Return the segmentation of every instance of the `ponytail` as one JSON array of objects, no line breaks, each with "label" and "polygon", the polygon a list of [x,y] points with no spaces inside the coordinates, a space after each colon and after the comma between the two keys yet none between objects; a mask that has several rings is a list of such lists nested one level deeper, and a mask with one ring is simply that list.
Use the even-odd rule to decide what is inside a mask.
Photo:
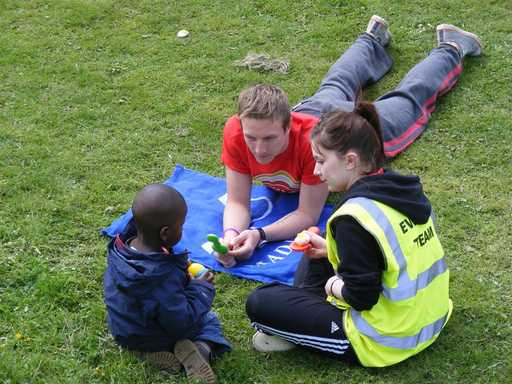
[{"label": "ponytail", "polygon": [[363,163],[367,165],[370,173],[381,167],[385,159],[379,119],[375,106],[371,102],[357,101],[352,113],[341,110],[335,110],[326,114],[314,128],[311,136],[314,141],[327,150],[332,150],[336,152],[341,156],[350,150],[356,151],[359,155]]},{"label": "ponytail", "polygon": [[378,148],[375,148],[375,155],[373,156],[377,167],[380,167],[385,160],[384,149],[382,135],[381,131],[380,122],[377,111],[373,103],[366,101],[358,101],[355,106],[354,111],[356,113],[360,116],[365,119],[374,130],[375,132],[375,136],[378,142]]}]

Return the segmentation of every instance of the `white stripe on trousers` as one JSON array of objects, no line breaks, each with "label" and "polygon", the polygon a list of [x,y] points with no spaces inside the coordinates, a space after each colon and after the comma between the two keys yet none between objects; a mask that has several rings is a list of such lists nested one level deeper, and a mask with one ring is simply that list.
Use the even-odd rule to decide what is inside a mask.
[{"label": "white stripe on trousers", "polygon": [[277,336],[298,345],[306,346],[336,354],[344,354],[350,343],[347,339],[334,339],[300,334],[288,332],[276,329],[259,323],[253,322],[251,325],[259,331],[262,331],[269,334]]}]

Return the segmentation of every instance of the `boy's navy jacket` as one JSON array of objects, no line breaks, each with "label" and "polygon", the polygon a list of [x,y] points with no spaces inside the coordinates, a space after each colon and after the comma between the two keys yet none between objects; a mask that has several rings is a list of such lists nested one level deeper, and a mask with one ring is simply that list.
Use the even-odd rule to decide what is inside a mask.
[{"label": "boy's navy jacket", "polygon": [[117,343],[126,348],[145,351],[156,351],[171,350],[179,339],[192,338],[199,333],[207,321],[207,315],[210,310],[216,290],[210,283],[190,279],[187,269],[188,263],[188,252],[174,252],[140,253],[126,245],[126,241],[137,234],[131,222],[124,232],[110,242],[108,248],[108,265],[104,277],[104,292],[108,315],[108,325]]}]

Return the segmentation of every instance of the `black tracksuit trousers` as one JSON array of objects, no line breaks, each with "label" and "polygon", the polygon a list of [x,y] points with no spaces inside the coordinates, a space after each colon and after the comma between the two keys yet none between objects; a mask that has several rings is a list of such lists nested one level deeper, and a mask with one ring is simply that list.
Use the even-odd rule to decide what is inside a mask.
[{"label": "black tracksuit trousers", "polygon": [[255,289],[249,296],[246,303],[246,310],[253,327],[262,332],[280,337],[298,345],[327,353],[346,362],[359,364],[356,356],[350,343],[345,334],[343,326],[343,311],[327,302],[324,287],[328,279],[334,275],[334,271],[327,259],[312,260],[303,255],[295,274],[293,287],[275,283],[266,284]]}]

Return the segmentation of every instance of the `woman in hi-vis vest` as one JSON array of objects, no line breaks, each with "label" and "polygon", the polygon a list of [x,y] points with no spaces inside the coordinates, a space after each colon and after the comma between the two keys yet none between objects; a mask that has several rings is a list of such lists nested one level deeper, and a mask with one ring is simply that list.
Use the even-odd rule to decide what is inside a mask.
[{"label": "woman in hi-vis vest", "polygon": [[435,228],[433,211],[417,176],[405,176],[382,168],[384,156],[378,116],[372,103],[360,102],[352,112],[336,111],[327,114],[312,131],[312,150],[316,161],[315,174],[328,184],[332,192],[345,192],[328,220],[325,239],[313,233],[308,233],[312,247],[305,252],[295,276],[294,287],[274,283],[262,286],[255,290],[247,299],[247,312],[257,332],[253,337],[254,348],[261,351],[283,351],[299,346],[311,348],[339,356],[341,360],[366,366],[379,367],[395,364],[417,354],[435,341],[451,315],[452,305],[448,292],[449,276],[443,250]]}]

